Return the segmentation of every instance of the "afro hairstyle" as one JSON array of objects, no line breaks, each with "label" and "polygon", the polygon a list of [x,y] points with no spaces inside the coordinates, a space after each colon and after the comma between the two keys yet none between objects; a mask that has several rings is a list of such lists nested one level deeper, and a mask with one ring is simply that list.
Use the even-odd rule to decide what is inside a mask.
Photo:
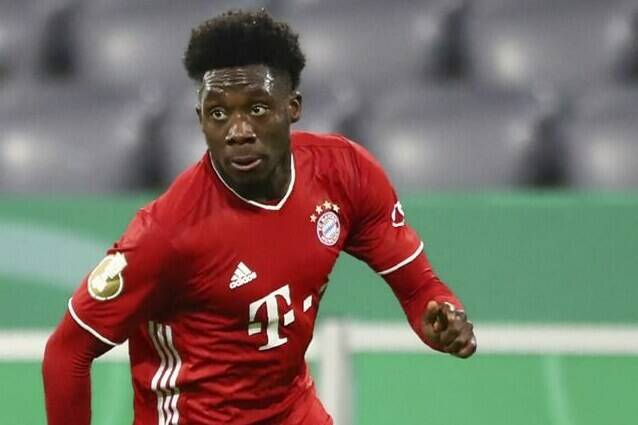
[{"label": "afro hairstyle", "polygon": [[305,65],[305,57],[300,47],[297,34],[285,23],[275,21],[265,9],[255,11],[231,10],[204,22],[193,29],[183,61],[190,78],[200,82],[206,72],[213,69],[262,64],[279,71],[287,73],[294,89],[299,86],[301,72]]}]

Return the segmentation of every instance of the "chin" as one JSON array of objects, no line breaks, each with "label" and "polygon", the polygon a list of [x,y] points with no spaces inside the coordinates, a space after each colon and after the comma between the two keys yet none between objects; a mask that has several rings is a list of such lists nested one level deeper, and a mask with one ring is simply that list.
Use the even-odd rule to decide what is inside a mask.
[{"label": "chin", "polygon": [[262,185],[266,183],[271,173],[266,169],[259,169],[246,172],[237,170],[230,167],[223,172],[228,179],[228,183],[234,186],[245,186],[249,187]]}]

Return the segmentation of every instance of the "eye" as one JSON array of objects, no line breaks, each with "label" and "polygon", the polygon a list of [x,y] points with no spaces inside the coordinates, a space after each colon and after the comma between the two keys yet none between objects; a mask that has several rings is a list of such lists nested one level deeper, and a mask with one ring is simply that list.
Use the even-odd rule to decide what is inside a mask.
[{"label": "eye", "polygon": [[260,104],[256,104],[251,107],[251,114],[254,116],[261,116],[263,115],[267,112],[269,108],[267,106]]},{"label": "eye", "polygon": [[227,117],[226,112],[221,108],[213,108],[209,110],[209,116],[211,116],[214,120],[219,121],[225,120]]}]

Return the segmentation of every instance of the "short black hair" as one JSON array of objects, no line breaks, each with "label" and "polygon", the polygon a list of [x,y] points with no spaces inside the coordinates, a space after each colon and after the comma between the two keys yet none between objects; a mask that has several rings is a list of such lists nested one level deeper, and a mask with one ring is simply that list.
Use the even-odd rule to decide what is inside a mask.
[{"label": "short black hair", "polygon": [[305,65],[305,57],[299,45],[298,36],[287,23],[275,21],[265,9],[255,11],[231,10],[206,21],[193,29],[183,62],[190,78],[200,82],[207,71],[220,68],[262,64],[274,69],[288,73],[294,90],[299,86],[301,72]]}]

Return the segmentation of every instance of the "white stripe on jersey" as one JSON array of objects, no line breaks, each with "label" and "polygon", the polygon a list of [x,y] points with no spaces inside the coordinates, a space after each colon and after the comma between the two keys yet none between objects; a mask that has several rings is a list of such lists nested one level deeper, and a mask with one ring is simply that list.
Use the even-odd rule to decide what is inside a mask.
[{"label": "white stripe on jersey", "polygon": [[177,407],[177,403],[179,395],[179,390],[176,385],[176,381],[182,364],[181,359],[174,345],[173,340],[172,329],[168,326],[153,322],[149,322],[149,335],[153,343],[154,347],[160,358],[160,365],[152,379],[151,384],[151,389],[157,394],[158,425],[174,425],[178,423],[179,417],[179,413]]},{"label": "white stripe on jersey", "polygon": [[68,302],[68,309],[72,317],[77,324],[82,328],[104,343],[110,345],[114,347],[120,345],[103,336],[98,332],[83,321],[80,318],[75,311],[72,304],[72,298],[70,298]]},{"label": "white stripe on jersey", "polygon": [[171,402],[171,409],[173,413],[170,424],[174,425],[178,424],[179,416],[179,412],[177,408],[177,403],[179,396],[180,391],[176,385],[176,381],[182,364],[181,359],[173,343],[172,330],[169,325],[166,328],[166,335],[167,339],[168,347],[171,353],[175,359],[175,366],[173,371],[170,377],[169,384],[173,391],[173,396]]},{"label": "white stripe on jersey", "polygon": [[423,250],[424,244],[422,241],[419,246],[415,252],[406,259],[391,267],[382,271],[376,272],[380,275],[386,275],[395,271],[408,264],[418,257]]}]

